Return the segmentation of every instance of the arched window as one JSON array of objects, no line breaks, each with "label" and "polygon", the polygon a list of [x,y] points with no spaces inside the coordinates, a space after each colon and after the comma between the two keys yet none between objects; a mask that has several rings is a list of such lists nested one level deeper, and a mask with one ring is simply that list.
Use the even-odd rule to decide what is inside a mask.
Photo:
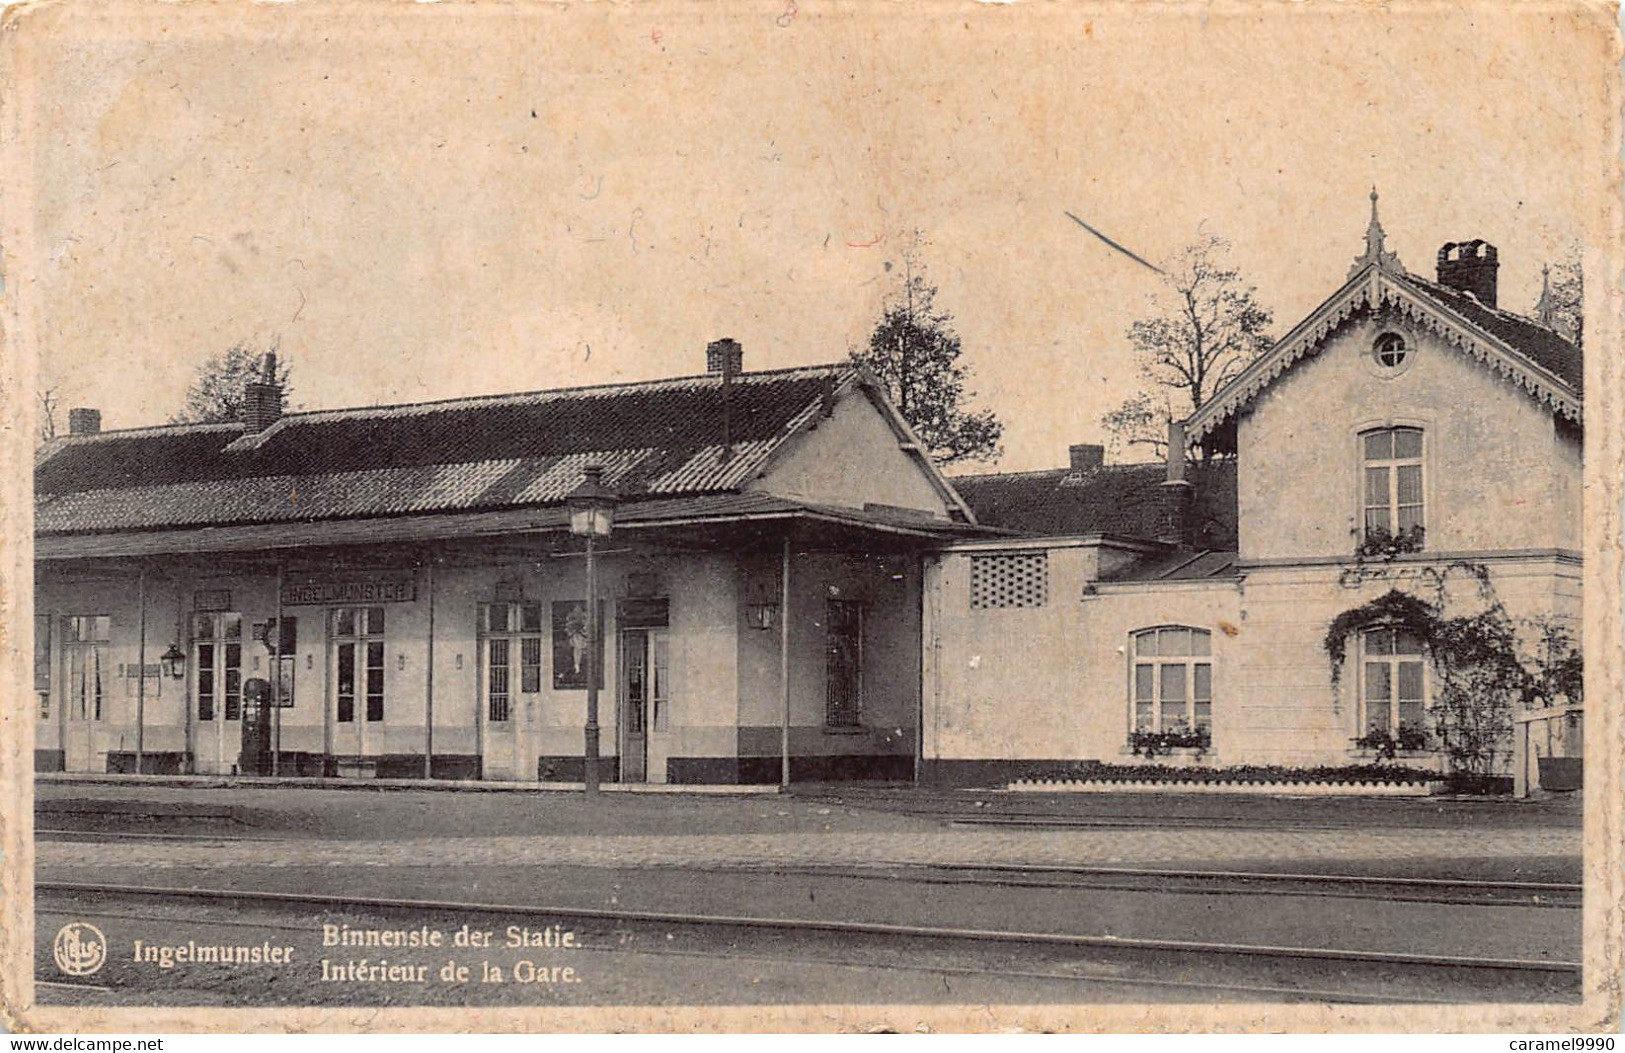
[{"label": "arched window", "polygon": [[1133,705],[1133,728],[1136,733],[1211,733],[1212,684],[1211,633],[1203,629],[1175,626],[1141,630],[1132,634],[1133,652],[1131,686]]},{"label": "arched window", "polygon": [[1364,536],[1367,542],[1386,542],[1392,539],[1404,539],[1411,551],[1421,547],[1424,526],[1423,431],[1414,427],[1391,427],[1362,432]]}]

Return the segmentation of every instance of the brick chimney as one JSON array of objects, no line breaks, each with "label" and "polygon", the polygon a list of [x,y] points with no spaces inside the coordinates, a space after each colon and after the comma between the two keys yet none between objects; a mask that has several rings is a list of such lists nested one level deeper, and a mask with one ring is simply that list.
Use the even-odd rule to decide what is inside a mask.
[{"label": "brick chimney", "polygon": [[721,374],[721,440],[727,459],[732,457],[733,437],[731,423],[732,389],[735,377],[742,371],[742,346],[731,338],[722,338],[707,344],[707,372]]},{"label": "brick chimney", "polygon": [[282,417],[282,388],[276,377],[277,360],[275,352],[269,352],[265,355],[261,376],[246,382],[241,417],[247,434],[256,434],[265,430]]},{"label": "brick chimney", "polygon": [[1496,247],[1480,239],[1470,241],[1444,244],[1437,254],[1437,283],[1464,292],[1470,293],[1481,303],[1493,309],[1497,303],[1498,254]]},{"label": "brick chimney", "polygon": [[711,342],[707,347],[707,373],[720,373],[727,379],[742,373],[742,346],[731,338],[723,338]]},{"label": "brick chimney", "polygon": [[1177,421],[1170,422],[1167,449],[1167,472],[1165,481],[1160,484],[1161,513],[1157,540],[1184,548],[1192,548],[1193,525],[1194,487],[1187,477],[1188,472],[1185,423]]},{"label": "brick chimney", "polygon": [[1070,469],[1075,472],[1086,472],[1093,471],[1102,467],[1104,463],[1105,449],[1104,445],[1088,444],[1077,444],[1069,446]]},{"label": "brick chimney", "polygon": [[68,412],[69,436],[87,436],[99,434],[101,430],[101,413],[96,408],[70,408]]}]

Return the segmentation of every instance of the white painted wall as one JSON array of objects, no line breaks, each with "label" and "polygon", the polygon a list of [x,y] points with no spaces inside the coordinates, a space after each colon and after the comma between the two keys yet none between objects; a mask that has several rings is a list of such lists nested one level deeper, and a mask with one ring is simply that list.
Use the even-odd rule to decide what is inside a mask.
[{"label": "white painted wall", "polygon": [[[1357,762],[1351,741],[1361,734],[1358,672],[1352,640],[1338,690],[1332,691],[1330,663],[1322,642],[1331,623],[1341,613],[1375,599],[1394,588],[1432,601],[1436,592],[1418,576],[1427,562],[1409,561],[1378,569],[1385,574],[1355,584],[1336,566],[1257,568],[1247,573],[1242,631],[1238,638],[1236,719],[1242,732],[1243,752],[1225,755],[1226,762],[1269,764],[1337,764]],[[1487,561],[1496,593],[1515,620],[1550,615],[1578,617],[1580,566],[1555,559],[1497,559]],[[1470,597],[1475,588],[1468,584],[1463,596]]]},{"label": "white painted wall", "polygon": [[1096,650],[1085,635],[1082,614],[1082,588],[1092,577],[1096,559],[1087,548],[1011,548],[1009,552],[1045,552],[1049,572],[1045,606],[981,609],[971,608],[972,565],[977,556],[996,555],[998,550],[952,551],[929,563],[926,578],[929,630],[926,641],[924,756],[929,759],[1038,759],[1090,755],[1090,722],[1081,685],[1086,665]]},{"label": "white painted wall", "polygon": [[[1361,460],[1357,434],[1365,428],[1408,423],[1425,429],[1426,547],[1432,553],[1580,547],[1581,515],[1578,500],[1578,442],[1559,431],[1552,411],[1486,366],[1421,327],[1390,312],[1377,319],[1356,318],[1329,337],[1319,354],[1300,362],[1261,393],[1238,423],[1240,550],[1243,560],[1352,555],[1360,519]],[[1389,329],[1401,333],[1413,349],[1410,365],[1395,375],[1380,370],[1370,356],[1373,340]]]},{"label": "white painted wall", "polygon": [[[790,626],[791,748],[793,756],[913,754],[918,726],[921,634],[918,557],[906,555],[870,558],[820,553],[797,553],[792,557]],[[779,565],[765,560],[745,566],[738,610],[738,726],[743,729],[747,756],[779,755],[784,714],[780,682],[780,631],[753,629],[746,622],[746,604],[763,595],[777,601]],[[829,599],[854,600],[864,606],[862,722],[861,729],[827,729],[827,696],[825,610]]]},{"label": "white painted wall", "polygon": [[854,390],[837,401],[833,414],[804,435],[749,488],[803,500],[855,508],[874,503],[920,510],[942,519],[948,515],[947,504],[918,460],[899,448],[899,439],[879,409],[862,390]]}]

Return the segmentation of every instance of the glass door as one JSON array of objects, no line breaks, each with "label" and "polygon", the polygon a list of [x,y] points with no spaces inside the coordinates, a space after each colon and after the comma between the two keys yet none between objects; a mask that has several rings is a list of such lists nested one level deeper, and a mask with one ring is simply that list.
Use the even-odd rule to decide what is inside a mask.
[{"label": "glass door", "polygon": [[112,671],[107,664],[110,635],[110,617],[105,615],[67,616],[62,621],[66,692],[65,707],[64,754],[66,771],[93,771],[105,768],[105,760],[97,756],[102,752],[97,731],[102,728],[110,701],[107,681]]},{"label": "glass door", "polygon": [[191,670],[197,732],[195,748],[197,766],[201,771],[228,775],[237,764],[241,741],[243,649],[240,614],[227,612],[198,612],[193,615]]},{"label": "glass door", "polygon": [[[336,608],[331,612],[334,665],[333,754],[341,760],[352,758],[357,761],[368,754],[367,727],[385,721],[385,609],[381,607]],[[372,747],[375,753],[385,744],[380,740]]]},{"label": "glass door", "polygon": [[484,724],[482,768],[486,779],[530,781],[538,777],[536,762],[527,745],[535,701],[541,690],[543,641],[541,604],[536,602],[502,602],[481,605],[479,630],[481,637],[481,708]]}]

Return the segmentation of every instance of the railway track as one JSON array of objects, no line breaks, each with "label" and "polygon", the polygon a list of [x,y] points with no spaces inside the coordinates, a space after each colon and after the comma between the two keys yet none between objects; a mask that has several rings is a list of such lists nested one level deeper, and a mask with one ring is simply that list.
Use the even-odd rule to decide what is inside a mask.
[{"label": "railway track", "polygon": [[728,867],[732,870],[753,869],[783,873],[936,884],[1026,888],[1137,891],[1208,896],[1260,895],[1372,900],[1472,906],[1494,906],[1578,909],[1582,904],[1583,886],[1577,882],[1495,881],[1447,878],[1154,868],[1000,864],[943,864],[880,863],[858,867],[833,865],[789,866],[775,864],[758,868]]},{"label": "railway track", "polygon": [[[1147,891],[1204,895],[1259,894],[1469,905],[1495,905],[1573,909],[1581,907],[1583,885],[1569,882],[1498,880],[1220,870],[1020,864],[925,864],[883,861],[862,866],[765,864],[760,866],[725,864],[686,867],[695,871],[771,872],[877,880],[906,880],[924,884]],[[174,842],[245,843],[278,841],[275,837],[239,834],[67,830],[49,829],[35,831],[36,840],[79,842]]]},{"label": "railway track", "polygon": [[286,840],[275,836],[234,833],[193,833],[158,831],[120,831],[89,829],[35,829],[34,836],[35,841],[107,842],[179,842],[198,841],[221,842],[273,842]]},{"label": "railway track", "polygon": [[[1119,989],[1155,988],[1166,1001],[1224,997],[1313,1002],[1473,1001],[1459,991],[1478,990],[1499,1001],[1518,993],[1535,1000],[1560,1000],[1578,993],[1580,962],[1407,953],[1327,947],[1229,943],[802,918],[570,907],[502,903],[50,881],[36,884],[37,911],[42,917],[117,918],[174,927],[176,912],[216,916],[208,923],[314,932],[313,922],[292,919],[346,914],[385,918],[500,918],[510,923],[532,919],[572,925],[586,934],[588,948],[604,952],[742,961],[760,959],[960,976],[983,973],[996,960],[1001,975],[1078,985],[1078,1002]],[[266,910],[289,919],[283,923],[233,920],[244,909]]]},{"label": "railway track", "polygon": [[[1118,800],[1108,803],[1065,794],[1031,794],[992,790],[978,793],[964,791],[962,797],[921,796],[913,792],[887,793],[883,791],[794,792],[796,799],[830,806],[881,812],[940,822],[949,826],[1061,829],[1194,828],[1202,829],[1369,830],[1371,819],[1349,810],[1326,809],[1324,801],[1310,801],[1314,806],[1298,816],[1283,816],[1278,809],[1265,811],[1244,806],[1240,814],[1180,814],[1177,809]],[[1429,814],[1431,798],[1384,802],[1392,806],[1410,804],[1421,827],[1446,831],[1454,825],[1449,819]]]}]

